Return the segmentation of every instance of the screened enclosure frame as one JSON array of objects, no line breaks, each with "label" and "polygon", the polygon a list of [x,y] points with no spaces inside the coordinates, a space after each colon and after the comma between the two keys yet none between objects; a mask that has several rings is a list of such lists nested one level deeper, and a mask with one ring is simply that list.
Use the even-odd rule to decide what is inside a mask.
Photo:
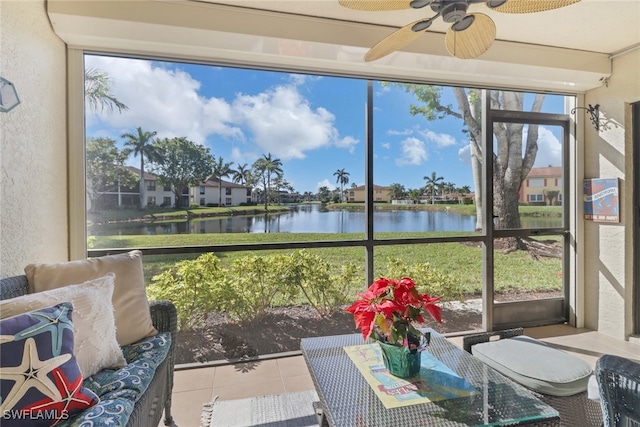
[{"label": "screened enclosure frame", "polygon": [[[367,79],[366,113],[366,145],[364,162],[366,197],[365,207],[366,219],[364,238],[353,240],[335,240],[275,243],[230,244],[156,247],[93,249],[87,247],[85,171],[84,79],[84,54],[94,54],[186,62],[190,61],[162,58],[150,58],[142,55],[93,52],[69,48],[68,52],[69,134],[69,221],[70,259],[79,259],[127,252],[138,248],[144,255],[195,254],[213,252],[283,250],[314,248],[362,247],[365,252],[365,270],[366,282],[363,287],[374,280],[374,253],[376,248],[393,245],[402,245],[477,242],[483,245],[483,329],[490,330],[514,325],[529,326],[572,321],[569,317],[569,282],[566,274],[562,279],[564,297],[518,304],[493,304],[493,240],[498,237],[521,236],[563,235],[563,271],[571,271],[569,260],[570,243],[568,197],[563,200],[563,226],[556,228],[521,229],[515,230],[494,230],[492,216],[488,206],[493,206],[492,181],[492,162],[488,161],[492,148],[492,132],[485,132],[485,144],[483,167],[484,184],[481,190],[485,201],[485,222],[482,232],[472,235],[441,237],[375,239],[373,229],[373,121],[373,80]],[[487,93],[490,89],[483,89],[484,106],[483,123],[485,127],[493,121],[509,121],[562,126],[564,132],[563,151],[563,198],[570,193],[570,179],[566,176],[570,157],[569,146],[569,129],[570,119],[568,115],[490,110]],[[524,308],[526,312],[540,312],[540,306],[545,314],[542,318],[529,317],[519,321],[513,319],[514,311],[520,311]],[[413,83],[430,84],[426,81]],[[213,63],[204,63],[208,65],[218,65]]]}]

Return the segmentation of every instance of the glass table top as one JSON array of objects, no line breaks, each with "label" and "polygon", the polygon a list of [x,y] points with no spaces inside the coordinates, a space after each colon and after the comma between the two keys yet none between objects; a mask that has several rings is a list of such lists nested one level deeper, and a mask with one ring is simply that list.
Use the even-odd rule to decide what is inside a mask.
[{"label": "glass table top", "polygon": [[500,374],[434,331],[430,330],[432,337],[428,352],[475,389],[475,393],[465,396],[391,408],[385,406],[343,347],[365,344],[360,334],[307,338],[301,340],[301,348],[330,424],[337,427],[434,426],[491,426],[516,425],[559,426],[559,415],[557,411],[537,398],[528,390]]}]

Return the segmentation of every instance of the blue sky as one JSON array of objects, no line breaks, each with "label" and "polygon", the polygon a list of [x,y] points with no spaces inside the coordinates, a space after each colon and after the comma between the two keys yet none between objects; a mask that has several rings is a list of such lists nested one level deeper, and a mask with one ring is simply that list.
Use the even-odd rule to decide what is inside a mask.
[{"label": "blue sky", "polygon": [[[146,131],[156,131],[159,138],[185,136],[192,141],[208,146],[214,155],[234,164],[250,164],[267,152],[283,161],[284,178],[300,193],[307,191],[316,192],[319,186],[336,187],[335,171],[344,168],[349,174],[350,184],[364,185],[366,80],[264,71],[108,57],[86,56],[84,65],[109,73],[112,93],[130,108],[122,113],[107,111],[87,112],[87,137],[110,137],[121,143],[120,135],[140,127]],[[461,121],[451,118],[428,122],[425,117],[409,115],[409,105],[415,101],[414,97],[395,87],[384,87],[377,81],[374,87],[374,180],[377,185],[403,184],[406,188],[421,188],[425,183],[423,178],[433,172],[459,187],[467,185],[473,189],[467,137],[463,134]],[[537,166],[560,165],[560,145],[554,131],[542,128],[540,132]],[[445,91],[443,103],[455,105],[451,91]],[[550,108],[557,110],[558,99],[549,98]],[[138,166],[139,158],[130,158],[129,163]]]}]

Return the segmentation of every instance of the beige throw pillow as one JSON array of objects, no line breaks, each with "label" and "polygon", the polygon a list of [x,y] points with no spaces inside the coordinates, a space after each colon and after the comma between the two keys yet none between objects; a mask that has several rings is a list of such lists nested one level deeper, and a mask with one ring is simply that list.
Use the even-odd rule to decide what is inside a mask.
[{"label": "beige throw pillow", "polygon": [[30,292],[40,292],[83,281],[94,279],[105,275],[110,272],[115,273],[115,286],[112,300],[114,309],[117,341],[122,346],[130,344],[144,338],[158,333],[152,323],[145,287],[142,264],[142,253],[138,249],[127,253],[67,262],[51,264],[31,264],[24,268],[29,284]]},{"label": "beige throw pillow", "polygon": [[73,306],[72,320],[74,327],[74,346],[73,353],[82,373],[85,378],[105,368],[117,368],[127,365],[121,349],[117,342],[112,301],[115,275],[111,273],[106,276],[79,284],[27,295],[0,301],[0,318],[6,318],[42,309],[65,302],[71,302]]}]

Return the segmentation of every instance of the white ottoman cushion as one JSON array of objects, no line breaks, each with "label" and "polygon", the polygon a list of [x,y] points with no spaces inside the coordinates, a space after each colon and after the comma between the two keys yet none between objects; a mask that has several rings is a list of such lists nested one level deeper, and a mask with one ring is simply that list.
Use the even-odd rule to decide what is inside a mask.
[{"label": "white ottoman cushion", "polygon": [[552,347],[540,341],[524,335],[478,344],[472,347],[473,355],[496,370],[531,390],[547,395],[558,396],[569,396],[586,391],[592,370],[586,362],[570,354]]}]

